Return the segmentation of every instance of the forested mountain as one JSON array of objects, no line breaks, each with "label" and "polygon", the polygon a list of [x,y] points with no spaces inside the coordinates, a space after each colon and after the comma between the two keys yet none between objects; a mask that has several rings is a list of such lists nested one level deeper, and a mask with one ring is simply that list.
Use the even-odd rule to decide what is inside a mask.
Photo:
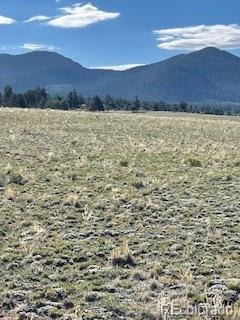
[{"label": "forested mountain", "polygon": [[169,102],[178,102],[183,100],[195,103],[236,102],[240,102],[240,58],[229,53],[215,48],[207,48],[193,53],[179,55],[164,61],[124,71],[94,70],[85,68],[77,63],[56,53],[40,51],[15,56],[3,54],[0,55],[0,87],[3,88],[6,84],[10,84],[17,91],[23,91],[38,86],[43,86],[50,92],[62,94],[74,88],[75,88],[82,94],[86,96],[96,94],[103,96],[107,94],[117,97],[132,98],[137,95],[140,99],[152,101],[158,101],[163,100]]}]

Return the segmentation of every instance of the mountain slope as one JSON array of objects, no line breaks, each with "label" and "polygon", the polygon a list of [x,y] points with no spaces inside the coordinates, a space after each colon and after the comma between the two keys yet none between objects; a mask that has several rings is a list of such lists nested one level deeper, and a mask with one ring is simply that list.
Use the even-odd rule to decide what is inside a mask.
[{"label": "mountain slope", "polygon": [[90,70],[71,60],[53,52],[40,51],[36,51],[25,54],[13,56],[4,54],[0,55],[0,87],[2,87],[6,84],[10,84],[18,91],[26,90],[38,85],[45,86],[69,87],[78,86],[81,84],[85,85],[89,82],[100,81],[104,78],[106,74],[109,75],[113,73],[112,71],[96,70]]},{"label": "mountain slope", "polygon": [[[184,100],[197,102],[216,101],[239,101],[240,87],[240,58],[234,56],[229,53],[213,48],[207,48],[200,51],[184,55],[180,55],[161,62],[129,70],[118,76],[118,79],[106,86],[111,88],[111,92],[117,95],[116,88],[121,88],[121,95],[133,96],[137,94],[141,97],[150,100],[158,100],[162,99],[168,101],[177,101]],[[128,80],[128,86],[123,84]]]},{"label": "mountain slope", "polygon": [[79,64],[56,53],[46,52],[34,52],[16,56],[6,55],[0,55],[0,86],[2,88],[7,83],[11,84],[16,90],[20,91],[28,89],[38,85],[44,86],[51,92],[60,93],[64,93],[73,88],[77,88],[82,94],[88,95],[97,93],[101,95],[110,94],[117,97],[125,97],[132,98],[137,95],[142,99],[151,100],[163,100],[171,102],[178,102],[183,99],[192,102],[240,102],[240,58],[229,53],[215,48],[207,48],[192,53],[179,55],[161,62],[139,67],[125,71],[93,70],[85,68]]}]

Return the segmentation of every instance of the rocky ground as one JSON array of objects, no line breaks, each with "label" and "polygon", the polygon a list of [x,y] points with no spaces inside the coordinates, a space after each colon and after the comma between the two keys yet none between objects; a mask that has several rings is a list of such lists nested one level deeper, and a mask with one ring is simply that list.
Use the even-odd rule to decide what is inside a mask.
[{"label": "rocky ground", "polygon": [[[194,116],[179,114],[156,113],[136,114],[94,114],[82,112],[73,112],[0,109],[0,319],[73,319],[97,320],[110,319],[136,320],[167,319],[207,319],[205,315],[180,313],[176,315],[163,314],[161,306],[173,304],[179,306],[229,306],[238,312],[240,305],[240,223],[240,119],[232,117]],[[212,316],[209,319],[240,319],[240,313]]]}]

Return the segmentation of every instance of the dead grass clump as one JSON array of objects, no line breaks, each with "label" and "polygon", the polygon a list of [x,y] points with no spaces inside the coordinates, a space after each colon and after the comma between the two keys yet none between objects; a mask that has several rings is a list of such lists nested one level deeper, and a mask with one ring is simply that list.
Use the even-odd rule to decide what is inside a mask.
[{"label": "dead grass clump", "polygon": [[81,206],[79,199],[78,200],[78,195],[76,194],[69,194],[65,200],[64,203],[65,206],[72,206],[76,208],[80,208]]},{"label": "dead grass clump", "polygon": [[193,274],[190,268],[184,268],[179,270],[179,274],[178,277],[182,283],[189,284],[189,285],[193,283]]},{"label": "dead grass clump", "polygon": [[123,267],[127,265],[132,266],[136,265],[135,264],[133,257],[130,252],[128,244],[128,242],[124,242],[124,243],[121,247],[114,249],[112,253],[111,260],[113,266],[118,266]]},{"label": "dead grass clump", "polygon": [[17,191],[11,187],[10,186],[6,188],[5,192],[5,196],[7,199],[8,200],[15,202],[17,199]]}]

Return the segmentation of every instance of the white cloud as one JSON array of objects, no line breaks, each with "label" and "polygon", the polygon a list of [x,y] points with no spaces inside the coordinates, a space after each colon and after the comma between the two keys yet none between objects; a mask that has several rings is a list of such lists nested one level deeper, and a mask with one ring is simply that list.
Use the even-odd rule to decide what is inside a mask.
[{"label": "white cloud", "polygon": [[39,16],[35,16],[28,19],[24,21],[24,23],[28,23],[36,21],[46,21],[51,19],[52,18],[47,16],[41,15],[37,15]]},{"label": "white cloud", "polygon": [[78,3],[70,7],[65,7],[61,8],[62,15],[58,16],[47,22],[47,24],[55,27],[70,28],[82,28],[94,23],[98,22],[117,18],[121,14],[116,12],[108,12],[102,11],[97,8],[90,3],[83,5]]},{"label": "white cloud", "polygon": [[13,24],[17,21],[9,17],[7,17],[0,15],[0,25],[8,25]]},{"label": "white cloud", "polygon": [[158,47],[163,49],[172,50],[196,50],[201,49],[205,47],[212,46],[224,49],[229,49],[240,48],[240,25],[236,24],[229,25],[202,25],[179,28],[156,30],[152,32],[157,35]]},{"label": "white cloud", "polygon": [[52,45],[41,44],[33,43],[25,43],[21,46],[20,47],[21,49],[34,51],[37,50],[44,50],[53,51],[57,49],[58,49],[58,48]]},{"label": "white cloud", "polygon": [[105,66],[91,67],[91,69],[100,69],[109,70],[122,71],[130,69],[141,66],[143,66],[143,64],[125,64],[123,65],[119,65]]}]

